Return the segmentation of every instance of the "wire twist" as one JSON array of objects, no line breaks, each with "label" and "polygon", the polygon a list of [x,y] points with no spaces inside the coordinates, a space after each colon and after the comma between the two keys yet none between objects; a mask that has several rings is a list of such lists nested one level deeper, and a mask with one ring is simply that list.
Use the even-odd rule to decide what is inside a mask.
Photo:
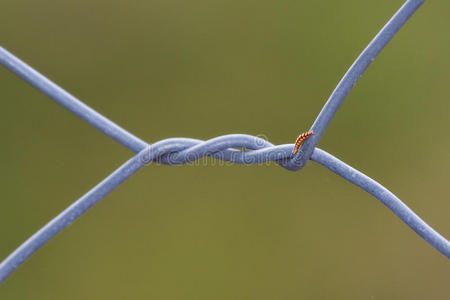
[{"label": "wire twist", "polygon": [[[245,134],[231,134],[213,138],[205,141],[189,138],[171,138],[159,141],[149,146],[144,150],[139,153],[140,161],[145,165],[154,162],[169,165],[178,165],[190,163],[206,156],[211,157],[232,163],[248,165],[266,163],[271,161],[275,162],[286,169],[294,171],[291,167],[297,157],[291,153],[294,146],[294,144],[275,145],[259,137]],[[244,148],[254,151],[243,151],[232,148]]]}]

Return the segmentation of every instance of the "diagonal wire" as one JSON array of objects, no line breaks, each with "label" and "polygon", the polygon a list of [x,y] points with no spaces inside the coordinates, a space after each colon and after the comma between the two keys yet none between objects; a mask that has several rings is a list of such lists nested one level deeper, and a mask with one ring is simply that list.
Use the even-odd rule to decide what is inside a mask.
[{"label": "diagonal wire", "polygon": [[[271,143],[254,136],[239,134],[222,136],[206,141],[187,138],[171,138],[149,145],[90,108],[4,49],[0,47],[0,63],[21,77],[78,116],[109,136],[139,154],[133,157],[37,232],[5,259],[0,265],[0,283],[9,276],[14,270],[43,245],[106,195],[146,164],[156,162],[170,165],[187,163],[205,156],[210,156],[239,164],[253,164],[274,161],[289,170],[295,170],[304,165],[304,159],[310,159],[322,165],[376,197],[419,235],[440,252],[450,259],[450,242],[435,231],[394,195],[380,184],[326,152],[315,147],[320,137],[349,91],[373,59],[390,40],[423,1],[408,0],[399,10],[374,39],[350,68],[333,93],[313,125],[317,137],[304,145],[298,155],[291,155],[293,144],[275,146]],[[252,151],[242,151],[231,149],[237,147],[252,149]]]},{"label": "diagonal wire", "polygon": [[127,131],[97,112],[54,83],[28,65],[0,46],[0,63],[20,77],[61,105],[105,134],[135,152],[138,152],[148,146],[145,142]]},{"label": "diagonal wire", "polygon": [[450,242],[442,236],[426,223],[398,198],[393,193],[377,182],[364,174],[341,161],[330,154],[316,147],[310,160],[312,160],[324,166],[338,175],[369,193],[379,200],[420,236],[432,246],[448,258],[450,258]]},{"label": "diagonal wire", "polygon": [[310,130],[315,134],[307,139],[300,149],[304,152],[299,152],[299,158],[288,167],[293,170],[300,170],[306,163],[309,159],[324,132],[337,111],[344,100],[357,81],[367,68],[386,45],[395,35],[398,31],[421,5],[426,0],[410,0],[405,2],[402,6],[386,24],[363,51],[346,73],[338,84],[319,114],[312,126]]},{"label": "diagonal wire", "polygon": [[41,247],[80,216],[91,207],[98,202],[143,166],[140,162],[137,155],[128,161],[83,196],[76,201],[34,234],[4,260],[0,265],[0,283],[28,258]]}]

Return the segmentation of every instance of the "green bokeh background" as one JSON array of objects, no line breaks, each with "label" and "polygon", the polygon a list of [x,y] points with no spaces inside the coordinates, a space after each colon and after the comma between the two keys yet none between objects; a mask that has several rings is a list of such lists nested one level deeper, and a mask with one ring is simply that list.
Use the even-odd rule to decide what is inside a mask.
[{"label": "green bokeh background", "polygon": [[[311,162],[300,172],[289,172],[277,166],[221,166],[209,160],[207,164],[173,167],[152,165],[139,172],[42,248],[0,286],[0,299],[445,299],[450,289],[450,263],[445,257],[432,248],[374,198],[317,164]],[[351,63],[401,4],[402,0],[364,1],[247,1],[105,1],[34,1],[2,0],[0,15],[0,44],[104,115],[150,143],[175,136],[205,139],[233,132],[264,136],[275,144],[292,143],[299,133],[308,129],[328,97]],[[443,235],[450,238],[450,206],[448,184],[450,177],[450,34],[450,2],[428,0],[372,64],[345,101],[318,145],[386,186]],[[0,66],[1,146],[0,260],[4,258],[24,240],[132,156],[133,153],[85,123]]]}]

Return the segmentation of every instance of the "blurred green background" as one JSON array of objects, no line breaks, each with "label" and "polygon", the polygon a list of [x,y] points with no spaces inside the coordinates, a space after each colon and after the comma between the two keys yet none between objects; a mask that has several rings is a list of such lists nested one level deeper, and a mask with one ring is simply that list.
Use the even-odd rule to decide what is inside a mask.
[{"label": "blurred green background", "polygon": [[[419,237],[373,197],[315,163],[310,163],[300,172],[289,172],[277,166],[220,166],[206,165],[173,167],[152,165],[143,169],[31,257],[0,286],[0,299],[444,299],[449,291],[450,274],[449,261]],[[402,0],[364,1],[199,1],[74,1],[33,1],[3,0],[0,12],[0,44],[89,105],[149,143],[176,136],[204,139],[231,133],[263,135],[276,144],[293,143],[299,133],[307,130],[345,71],[382,26],[401,5]],[[319,146],[382,183],[443,235],[450,238],[450,206],[448,184],[450,177],[450,56],[450,2],[428,0],[384,50],[354,88],[331,123]],[[1,150],[0,259],[4,258],[33,233],[132,156],[131,152],[85,123],[0,66],[1,132],[3,143]]]}]

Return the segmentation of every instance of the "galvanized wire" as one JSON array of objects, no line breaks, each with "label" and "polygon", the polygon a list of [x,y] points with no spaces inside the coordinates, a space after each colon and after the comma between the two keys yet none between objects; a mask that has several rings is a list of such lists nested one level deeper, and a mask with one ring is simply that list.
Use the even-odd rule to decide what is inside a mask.
[{"label": "galvanized wire", "polygon": [[[424,1],[420,0],[408,0],[377,35],[349,69],[328,100],[312,127],[314,135],[307,140],[297,155],[292,155],[293,144],[275,145],[258,137],[240,134],[227,135],[204,141],[188,138],[172,138],[163,140],[150,145],[130,133],[87,106],[0,46],[0,63],[46,94],[51,98],[90,124],[138,154],[133,157],[28,239],[0,264],[0,283],[6,278],[20,265],[38,249],[82,214],[146,164],[157,162],[170,165],[185,164],[205,156],[209,156],[234,163],[245,164],[256,164],[272,161],[289,170],[299,170],[310,159],[324,166],[377,198],[418,234],[441,253],[450,259],[450,242],[435,231],[393,194],[374,180],[344,163],[330,154],[316,147],[319,140],[337,110],[355,83],[375,57]],[[246,148],[252,150],[242,151],[232,148]]]},{"label": "galvanized wire", "polygon": [[309,131],[314,131],[314,135],[307,139],[301,148],[304,155],[290,167],[294,170],[299,170],[304,166],[312,154],[314,148],[342,103],[359,78],[361,77],[363,73],[389,41],[393,38],[398,31],[421,5],[426,0],[410,0],[405,2],[403,6],[399,9],[374,38],[351,66],[338,84],[321,111]]}]

